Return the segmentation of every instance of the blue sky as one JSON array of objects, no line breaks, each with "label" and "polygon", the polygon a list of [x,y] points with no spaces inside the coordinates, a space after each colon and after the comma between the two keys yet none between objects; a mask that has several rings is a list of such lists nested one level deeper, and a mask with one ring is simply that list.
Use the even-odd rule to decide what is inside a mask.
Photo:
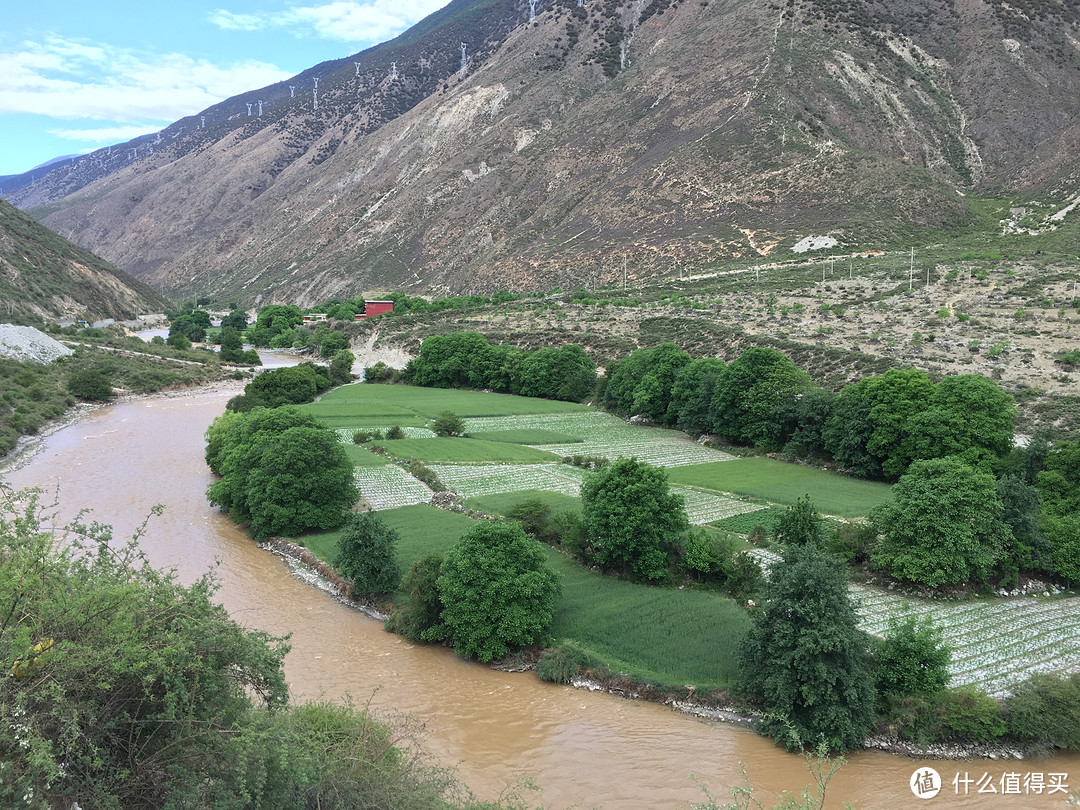
[{"label": "blue sky", "polygon": [[59,156],[83,153],[159,129],[235,94],[274,83],[325,60],[341,58],[389,39],[444,5],[449,0],[296,0],[187,0],[161,3],[105,2],[62,0],[5,2],[0,30],[0,175],[17,174]]}]

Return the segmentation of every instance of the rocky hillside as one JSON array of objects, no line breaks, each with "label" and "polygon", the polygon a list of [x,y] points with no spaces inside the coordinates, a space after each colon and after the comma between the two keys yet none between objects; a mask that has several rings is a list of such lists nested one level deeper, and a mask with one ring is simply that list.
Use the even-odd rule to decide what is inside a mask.
[{"label": "rocky hillside", "polygon": [[104,260],[60,237],[8,203],[0,199],[0,303],[0,322],[20,324],[35,324],[69,318],[91,321],[102,319],[130,319],[141,313],[162,312],[169,304],[144,283],[137,281]]},{"label": "rocky hillside", "polygon": [[735,259],[785,254],[807,235],[829,236],[846,249],[908,244],[964,229],[976,221],[981,197],[1023,197],[1021,230],[1043,230],[1080,215],[1080,8],[1066,0],[1019,0],[1008,5],[972,0],[597,0],[541,0],[531,24],[527,1],[457,0],[401,37],[351,59],[316,66],[293,81],[238,97],[167,129],[158,142],[126,147],[128,157],[98,154],[97,173],[77,163],[8,195],[48,224],[128,270],[178,293],[209,289],[250,303],[291,300],[302,303],[379,288],[473,291],[539,288],[663,277]]}]

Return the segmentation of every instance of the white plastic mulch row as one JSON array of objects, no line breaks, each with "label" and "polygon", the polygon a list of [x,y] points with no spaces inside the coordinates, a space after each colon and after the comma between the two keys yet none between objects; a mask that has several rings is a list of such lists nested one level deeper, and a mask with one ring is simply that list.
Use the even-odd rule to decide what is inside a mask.
[{"label": "white plastic mulch row", "polygon": [[[353,434],[358,430],[362,430],[370,433],[375,430],[380,430],[385,431],[387,426],[378,428],[374,427],[354,428],[336,429],[340,442],[348,444],[352,442]],[[402,430],[406,438],[432,438],[437,437],[435,433],[429,429],[417,427],[403,427]]]},{"label": "white plastic mulch row", "polygon": [[446,486],[465,497],[474,497],[532,489],[544,490],[575,496],[579,494],[583,473],[580,469],[561,464],[527,465],[452,465],[428,464]]},{"label": "white plastic mulch row", "polygon": [[993,695],[1005,695],[1013,685],[1038,672],[1080,672],[1080,600],[1022,597],[988,601],[949,602],[906,597],[881,589],[855,585],[851,587],[851,595],[857,606],[861,629],[880,635],[888,631],[889,619],[910,616],[931,618],[953,650],[951,685],[974,685]]},{"label": "white plastic mulch row", "polygon": [[466,420],[469,432],[523,429],[546,429],[581,437],[583,441],[578,443],[537,445],[541,449],[564,456],[581,455],[605,456],[612,460],[620,457],[630,457],[659,466],[670,467],[729,460],[734,457],[721,451],[703,446],[681,432],[661,428],[632,425],[613,415],[597,412],[479,418]]},{"label": "white plastic mulch row", "polygon": [[720,495],[680,486],[670,486],[671,491],[683,496],[686,506],[686,512],[690,523],[694,525],[702,525],[724,519],[735,515],[748,513],[765,509],[764,505],[742,501]]},{"label": "white plastic mulch row", "polygon": [[362,496],[371,507],[377,511],[410,505],[430,502],[433,492],[424,484],[396,465],[387,465],[375,467],[354,467],[354,478]]}]

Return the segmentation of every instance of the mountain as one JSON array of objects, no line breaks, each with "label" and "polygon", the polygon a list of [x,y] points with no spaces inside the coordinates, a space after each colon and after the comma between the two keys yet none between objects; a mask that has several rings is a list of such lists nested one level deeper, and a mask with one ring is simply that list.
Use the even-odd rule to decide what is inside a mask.
[{"label": "mountain", "polygon": [[320,64],[291,81],[240,96],[176,124],[121,156],[91,155],[7,196],[45,222],[133,273],[177,293],[208,289],[249,302],[311,301],[373,289],[484,291],[612,282],[624,274],[643,279],[740,259],[785,255],[805,236],[830,236],[845,250],[900,246],[960,232],[977,224],[985,198],[1023,199],[1024,230],[1043,230],[1080,215],[1080,6],[1066,0],[894,0],[546,0],[529,23],[529,5],[508,0],[457,0],[400,37],[349,59]]},{"label": "mountain", "polygon": [[5,201],[0,200],[0,302],[0,318],[3,322],[29,325],[66,318],[81,318],[89,322],[104,319],[130,319],[141,313],[161,312],[168,307],[167,301],[144,283],[137,281],[104,260],[60,237]]}]

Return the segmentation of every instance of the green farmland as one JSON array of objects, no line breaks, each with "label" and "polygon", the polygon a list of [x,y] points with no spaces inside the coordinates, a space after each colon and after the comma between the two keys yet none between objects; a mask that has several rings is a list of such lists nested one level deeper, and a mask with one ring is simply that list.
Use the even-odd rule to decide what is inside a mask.
[{"label": "green farmland", "polygon": [[871,509],[889,498],[890,487],[886,484],[851,478],[815,468],[764,458],[744,458],[718,463],[697,464],[669,469],[669,482],[720,492],[726,492],[787,505],[794,504],[798,498],[808,494],[816,507],[821,513],[847,517],[865,517]]},{"label": "green farmland", "polygon": [[422,426],[430,422],[442,411],[449,410],[464,418],[509,416],[518,415],[571,413],[589,410],[587,406],[549,400],[480,392],[391,385],[377,385],[357,383],[340,387],[328,393],[317,402],[302,406],[334,428],[343,428],[399,425],[404,426]]},{"label": "green farmland", "polygon": [[378,445],[397,458],[406,459],[416,458],[420,461],[438,463],[497,463],[520,464],[555,463],[561,459],[550,453],[524,445],[471,438],[446,437],[442,438],[412,438],[377,441]]},{"label": "green farmland", "polygon": [[[618,580],[587,570],[554,549],[544,546],[549,563],[561,576],[563,589],[552,630],[553,639],[569,640],[604,661],[614,671],[649,683],[679,686],[692,683],[702,689],[729,686],[736,673],[735,651],[750,622],[745,612],[731,600],[715,593],[649,587]],[[399,533],[398,558],[403,569],[427,554],[445,551],[476,522],[460,514],[418,504],[380,512],[383,521]],[[332,561],[339,533],[333,532],[307,537],[308,547],[326,561]]]}]

